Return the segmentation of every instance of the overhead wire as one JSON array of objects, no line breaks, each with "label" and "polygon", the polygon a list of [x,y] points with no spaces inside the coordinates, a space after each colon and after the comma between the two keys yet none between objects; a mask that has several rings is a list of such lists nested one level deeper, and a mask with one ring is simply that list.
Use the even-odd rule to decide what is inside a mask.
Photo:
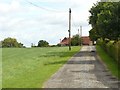
[{"label": "overhead wire", "polygon": [[44,10],[47,11],[56,13],[60,13],[67,12],[67,10],[65,11],[61,11],[50,9],[40,6],[32,2],[25,0],[26,2],[34,6]]},{"label": "overhead wire", "polygon": [[[57,13],[69,12],[67,11],[69,10],[63,11],[56,10],[52,9],[49,9],[45,7],[43,7],[34,3],[27,0],[25,0],[26,2],[38,8],[42,9],[46,11]],[[75,23],[74,18],[73,20],[73,15],[72,18],[72,25],[75,30],[78,30],[77,26],[78,27]]]}]

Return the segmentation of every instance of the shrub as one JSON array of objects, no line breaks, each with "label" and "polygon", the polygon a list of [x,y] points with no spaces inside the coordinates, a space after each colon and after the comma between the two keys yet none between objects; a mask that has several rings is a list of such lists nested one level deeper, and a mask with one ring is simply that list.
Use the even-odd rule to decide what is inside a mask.
[{"label": "shrub", "polygon": [[113,59],[120,63],[120,41],[119,41],[116,43],[113,42],[115,41],[111,41],[107,42],[109,41],[104,41],[101,39],[100,38],[97,42],[97,44],[101,46]]},{"label": "shrub", "polygon": [[118,58],[117,59],[120,64],[120,40],[119,43],[118,41],[116,46],[117,48],[117,52]]}]

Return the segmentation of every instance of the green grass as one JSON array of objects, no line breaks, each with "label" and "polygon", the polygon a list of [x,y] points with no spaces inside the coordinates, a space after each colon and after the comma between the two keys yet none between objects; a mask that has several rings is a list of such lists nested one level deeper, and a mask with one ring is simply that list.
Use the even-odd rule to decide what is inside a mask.
[{"label": "green grass", "polygon": [[1,90],[2,86],[2,48],[0,48],[0,90]]},{"label": "green grass", "polygon": [[51,75],[55,73],[62,65],[66,63],[68,59],[80,50],[80,47],[72,47],[72,50],[70,51],[68,51],[68,47],[49,47],[45,48],[3,48],[2,51],[2,65],[3,63],[2,69],[3,73],[2,82],[3,88],[41,88],[44,82],[49,79]]},{"label": "green grass", "polygon": [[106,65],[107,67],[111,72],[113,76],[116,76],[119,80],[120,78],[120,73],[119,75],[120,69],[118,67],[118,63],[107,54],[100,46],[96,46],[97,51],[99,55],[103,61]]}]

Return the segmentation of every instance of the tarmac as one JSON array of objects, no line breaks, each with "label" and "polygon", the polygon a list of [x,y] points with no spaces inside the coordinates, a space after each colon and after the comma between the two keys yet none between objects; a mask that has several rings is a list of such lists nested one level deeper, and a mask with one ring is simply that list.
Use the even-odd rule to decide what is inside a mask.
[{"label": "tarmac", "polygon": [[[51,77],[48,81],[45,82],[43,88],[115,88],[118,89],[120,85],[120,81],[118,81],[118,79],[111,75],[111,73],[101,61],[98,57],[97,53],[96,52],[95,46],[83,46],[80,51],[80,52],[76,54],[62,67],[53,75]],[[116,89],[112,89],[114,90]]]}]

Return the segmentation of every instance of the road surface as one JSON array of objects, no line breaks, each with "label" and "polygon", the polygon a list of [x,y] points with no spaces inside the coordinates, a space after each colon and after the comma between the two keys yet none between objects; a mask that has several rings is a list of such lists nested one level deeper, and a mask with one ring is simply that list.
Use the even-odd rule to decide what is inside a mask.
[{"label": "road surface", "polygon": [[119,81],[114,77],[111,74],[106,68],[105,70],[105,66],[98,60],[96,52],[93,51],[96,51],[94,46],[83,46],[80,52],[75,55],[61,68],[46,82],[45,82],[43,87],[46,88],[118,88]]}]

